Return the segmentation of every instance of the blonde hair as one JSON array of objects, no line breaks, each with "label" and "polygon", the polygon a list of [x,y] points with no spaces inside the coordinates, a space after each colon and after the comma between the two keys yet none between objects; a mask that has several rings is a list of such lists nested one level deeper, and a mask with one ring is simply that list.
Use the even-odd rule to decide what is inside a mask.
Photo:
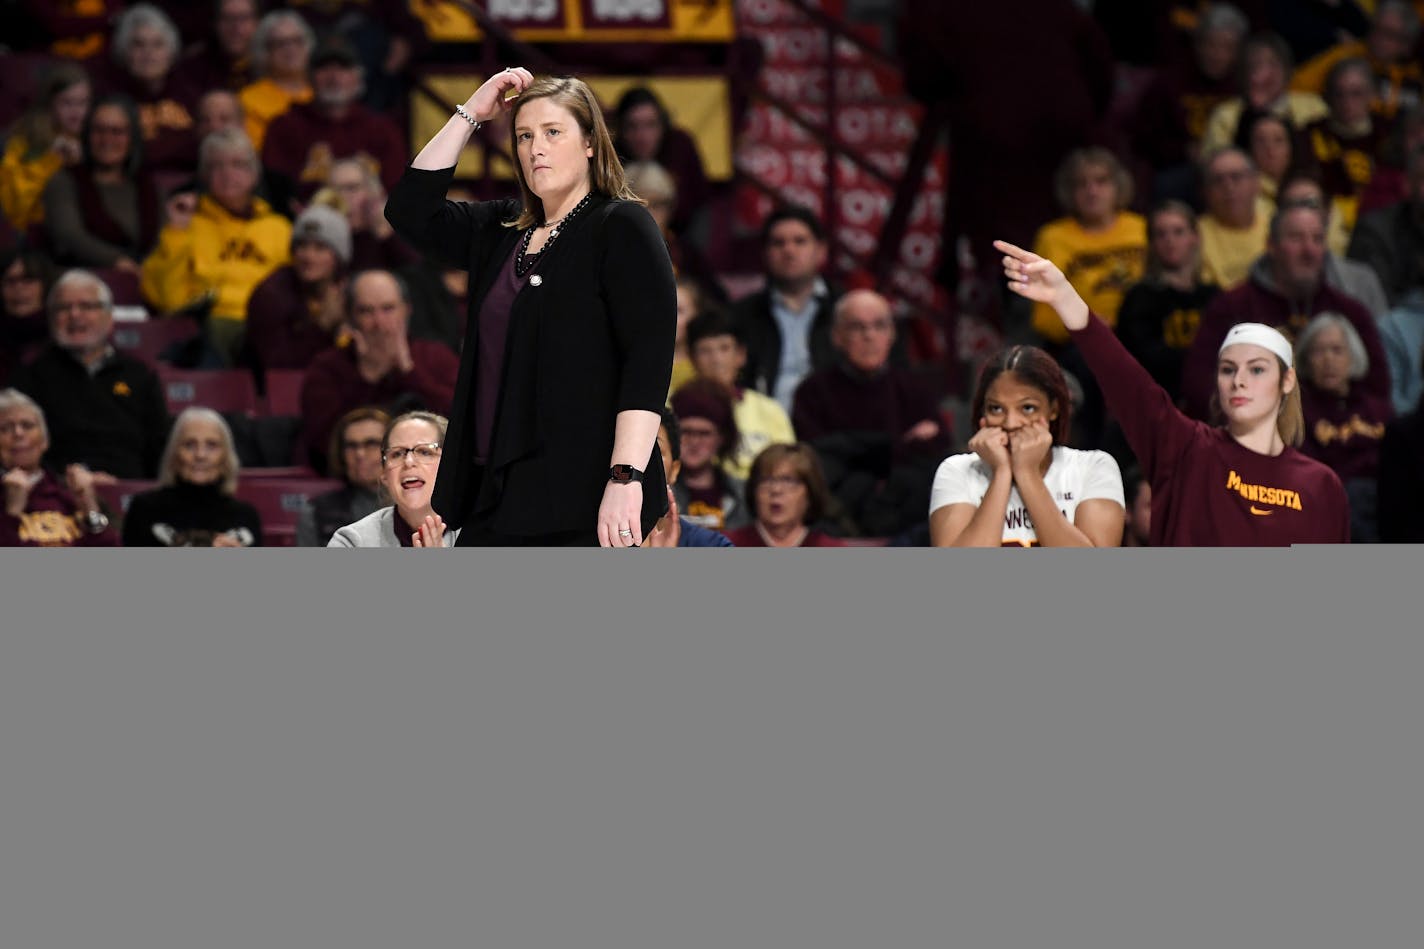
[{"label": "blonde hair", "polygon": [[[1282,400],[1277,417],[1277,429],[1284,443],[1292,447],[1299,447],[1304,441],[1305,427],[1299,377],[1289,393],[1283,393]],[[1282,373],[1282,387],[1288,367],[1277,357]]]},{"label": "blonde hair", "polygon": [[589,172],[591,191],[609,198],[644,203],[628,186],[624,170],[615,150],[600,106],[591,89],[583,81],[573,77],[540,77],[517,96],[511,110],[510,133],[511,154],[515,156],[514,167],[522,201],[521,214],[506,226],[522,229],[545,222],[542,200],[531,190],[518,157],[518,134],[516,128],[519,111],[535,99],[548,98],[571,113],[593,151]]},{"label": "blonde hair", "polygon": [[[391,432],[400,424],[410,421],[419,421],[427,423],[437,430],[442,448],[447,435],[449,420],[444,416],[425,410],[413,410],[401,414],[391,419],[386,426],[381,445],[382,466],[384,470],[385,453],[389,449]],[[385,485],[384,476],[377,483],[377,495],[384,500],[394,502]]]},{"label": "blonde hair", "polygon": [[659,163],[652,161],[636,161],[628,164],[625,168],[625,175],[629,188],[640,197],[650,203],[656,200],[676,201],[677,195],[676,184],[671,174]]},{"label": "blonde hair", "polygon": [[1106,169],[1113,182],[1116,194],[1115,210],[1121,212],[1131,204],[1133,196],[1133,184],[1132,177],[1114,153],[1106,148],[1098,146],[1075,149],[1060,164],[1054,179],[1055,194],[1065,213],[1076,217],[1076,209],[1073,198],[1078,176],[1087,168],[1095,166]]}]

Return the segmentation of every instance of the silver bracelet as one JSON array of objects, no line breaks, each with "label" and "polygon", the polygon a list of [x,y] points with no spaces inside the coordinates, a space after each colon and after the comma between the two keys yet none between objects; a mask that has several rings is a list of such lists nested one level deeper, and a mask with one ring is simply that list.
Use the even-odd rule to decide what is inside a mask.
[{"label": "silver bracelet", "polygon": [[478,121],[466,111],[462,104],[456,104],[455,109],[456,113],[473,127],[474,131],[482,127],[483,122]]}]

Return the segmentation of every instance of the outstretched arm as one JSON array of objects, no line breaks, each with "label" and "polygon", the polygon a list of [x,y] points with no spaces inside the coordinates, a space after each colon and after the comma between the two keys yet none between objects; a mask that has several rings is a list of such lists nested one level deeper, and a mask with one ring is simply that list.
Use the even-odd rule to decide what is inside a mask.
[{"label": "outstretched arm", "polygon": [[994,247],[1005,254],[1003,265],[1011,290],[1033,302],[1045,304],[1054,310],[1068,331],[1085,329],[1089,320],[1089,308],[1056,265],[1038,255],[1006,242],[995,240]]}]

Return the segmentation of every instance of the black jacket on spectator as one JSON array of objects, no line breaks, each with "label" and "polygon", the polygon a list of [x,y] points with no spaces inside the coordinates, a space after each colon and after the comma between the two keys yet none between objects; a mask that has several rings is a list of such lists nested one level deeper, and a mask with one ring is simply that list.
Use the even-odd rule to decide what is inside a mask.
[{"label": "black jacket on spectator", "polygon": [[223,493],[217,484],[200,485],[179,481],[173,484],[135,495],[123,519],[122,544],[127,547],[211,547],[214,535],[234,531],[245,546],[261,546],[262,528],[259,514],[251,504]]},{"label": "black jacket on spectator", "polygon": [[[772,313],[771,288],[767,287],[736,302],[732,312],[742,329],[748,356],[747,363],[743,370],[743,382],[748,386],[769,395],[774,394],[782,356],[781,331]],[[837,362],[838,354],[831,340],[834,306],[840,294],[834,287],[821,299],[811,326],[809,342],[812,372],[831,367]]]},{"label": "black jacket on spectator", "polygon": [[18,368],[11,377],[12,385],[34,399],[43,410],[52,443],[44,462],[56,471],[76,462],[121,479],[154,478],[168,434],[170,421],[160,381],[152,369],[138,359],[112,351],[92,375],[81,362],[51,343],[29,365]]},{"label": "black jacket on spectator", "polygon": [[1348,258],[1369,264],[1378,276],[1392,306],[1412,288],[1424,286],[1424,223],[1416,214],[1415,206],[1407,200],[1362,217],[1353,231],[1347,253]]},{"label": "black jacket on spectator", "polygon": [[1424,494],[1419,490],[1424,481],[1424,409],[1422,402],[1421,409],[1388,423],[1379,448],[1377,505],[1379,538],[1381,542],[1419,544],[1424,542]]}]

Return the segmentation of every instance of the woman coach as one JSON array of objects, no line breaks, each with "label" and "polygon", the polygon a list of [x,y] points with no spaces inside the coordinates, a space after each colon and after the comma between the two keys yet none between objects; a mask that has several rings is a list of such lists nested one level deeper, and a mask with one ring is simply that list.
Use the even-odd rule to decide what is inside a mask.
[{"label": "woman coach", "polygon": [[[449,525],[462,528],[459,545],[568,545],[637,546],[666,509],[666,489],[656,437],[670,377],[676,316],[676,290],[670,259],[654,221],[629,190],[596,99],[582,80],[534,77],[515,67],[498,73],[481,86],[422,150],[390,195],[385,214],[395,230],[427,254],[470,272],[472,279],[465,347],[433,504]],[[445,200],[459,155],[478,125],[508,113],[520,199],[470,203]]]}]

